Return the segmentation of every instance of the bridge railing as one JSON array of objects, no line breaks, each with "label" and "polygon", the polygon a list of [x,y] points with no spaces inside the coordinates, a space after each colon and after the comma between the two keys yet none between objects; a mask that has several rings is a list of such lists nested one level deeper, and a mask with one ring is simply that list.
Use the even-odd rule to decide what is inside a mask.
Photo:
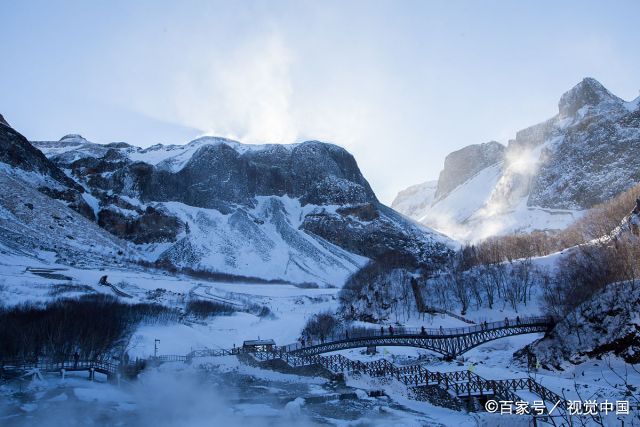
[{"label": "bridge railing", "polygon": [[115,375],[124,366],[103,360],[73,360],[55,361],[45,358],[39,358],[37,359],[22,359],[0,360],[0,370],[15,371],[27,371],[36,369],[44,371],[59,371],[63,369],[71,371],[76,370],[87,370],[91,369],[111,375]]},{"label": "bridge railing", "polygon": [[380,338],[409,337],[437,338],[445,336],[455,336],[479,333],[494,330],[508,328],[517,328],[531,326],[549,326],[553,324],[553,320],[550,317],[538,316],[507,318],[503,321],[487,322],[480,323],[475,325],[455,328],[426,328],[422,327],[418,328],[395,327],[379,328],[351,328],[336,334],[325,337],[318,338],[306,339],[303,346],[302,341],[280,347],[281,351],[288,352],[303,349],[301,348],[317,346],[327,343],[345,341],[353,341],[361,339]]}]

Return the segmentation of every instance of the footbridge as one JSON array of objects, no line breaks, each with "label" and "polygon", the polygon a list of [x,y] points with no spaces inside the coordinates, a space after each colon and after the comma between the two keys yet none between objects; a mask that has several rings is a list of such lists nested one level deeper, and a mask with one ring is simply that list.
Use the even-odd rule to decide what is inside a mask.
[{"label": "footbridge", "polygon": [[525,391],[537,395],[544,404],[540,409],[541,413],[548,414],[552,412],[567,413],[569,402],[530,377],[510,379],[489,380],[482,377],[469,370],[462,370],[443,372],[430,370],[421,364],[398,366],[384,359],[375,360],[366,362],[349,359],[339,354],[325,356],[319,355],[301,356],[273,351],[251,352],[250,355],[258,362],[266,362],[272,360],[281,360],[293,368],[298,368],[306,366],[319,366],[334,374],[355,373],[364,374],[374,378],[388,378],[397,380],[404,385],[416,395],[416,391],[421,387],[436,386],[446,391],[451,397],[463,400],[470,404],[477,402],[483,404],[488,399],[498,399],[502,401],[517,402],[523,402],[528,408],[528,414],[534,414],[531,404],[519,397],[518,392]]},{"label": "footbridge", "polygon": [[13,374],[21,375],[25,375],[48,372],[76,372],[85,371],[89,373],[89,378],[93,379],[96,372],[106,375],[107,379],[111,380],[115,379],[120,375],[131,375],[131,370],[140,371],[144,366],[124,365],[98,360],[67,360],[55,361],[45,358],[32,360],[4,360],[0,361],[0,377]]},{"label": "footbridge", "polygon": [[403,346],[427,349],[443,355],[447,359],[452,359],[486,342],[510,336],[534,333],[544,333],[550,330],[554,324],[551,318],[545,317],[519,317],[495,322],[485,322],[470,326],[455,328],[382,328],[378,329],[364,328],[351,329],[324,339],[296,343],[281,347],[281,351],[299,356],[309,356],[348,349],[365,347],[374,348],[378,346]]}]

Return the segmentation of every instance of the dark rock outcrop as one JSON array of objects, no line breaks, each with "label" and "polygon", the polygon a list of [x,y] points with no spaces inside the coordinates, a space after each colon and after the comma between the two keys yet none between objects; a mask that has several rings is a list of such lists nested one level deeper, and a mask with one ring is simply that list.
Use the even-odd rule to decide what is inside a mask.
[{"label": "dark rock outcrop", "polygon": [[39,150],[32,146],[24,136],[7,125],[0,126],[0,162],[5,163],[28,172],[35,172],[53,179],[62,185],[76,190],[82,192],[82,187],[68,177],[51,161]]},{"label": "dark rock outcrop", "polygon": [[5,125],[3,126],[11,127],[7,121],[6,121],[2,115],[1,113],[0,116],[0,125]]},{"label": "dark rock outcrop", "polygon": [[[320,204],[339,204],[377,201],[369,185],[360,173],[354,158],[342,148],[313,141],[292,147],[275,146],[262,150],[249,150],[242,152],[225,143],[205,145],[198,149],[184,166],[176,172],[142,162],[132,162],[122,165],[116,155],[110,162],[106,155],[99,159],[82,159],[70,165],[75,174],[89,176],[89,184],[106,191],[112,190],[120,194],[138,198],[144,202],[155,201],[178,201],[192,206],[219,209],[228,213],[235,204],[252,206],[254,196],[280,196],[301,197],[305,203]],[[115,170],[107,179],[102,178],[102,173]],[[93,163],[93,173],[88,173],[87,162]]]},{"label": "dark rock outcrop", "polygon": [[[401,216],[391,209],[381,205],[367,205],[356,208],[344,208],[332,214],[326,212],[306,215],[301,228],[352,252],[377,260],[394,259],[403,259],[402,264],[408,267],[414,267],[420,265],[440,265],[445,262],[449,253],[440,241],[431,239],[425,239],[425,233],[418,226],[404,220]],[[398,227],[398,222],[405,224],[403,228]]]},{"label": "dark rock outcrop", "polygon": [[115,235],[123,239],[131,241],[136,244],[140,244],[175,241],[177,236],[184,228],[183,224],[176,218],[172,216],[148,206],[145,211],[139,215],[134,217],[127,216],[119,211],[110,209],[101,209],[98,215],[98,225]]}]

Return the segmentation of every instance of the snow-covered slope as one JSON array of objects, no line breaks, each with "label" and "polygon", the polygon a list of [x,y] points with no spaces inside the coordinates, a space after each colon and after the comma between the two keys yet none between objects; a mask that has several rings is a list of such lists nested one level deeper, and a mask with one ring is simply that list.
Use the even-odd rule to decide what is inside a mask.
[{"label": "snow-covered slope", "polygon": [[131,256],[135,256],[135,248],[107,232],[94,223],[68,207],[61,201],[53,199],[40,192],[31,184],[33,176],[25,176],[24,172],[9,168],[0,163],[0,242],[0,254],[10,254],[76,265],[92,265],[117,264],[122,261],[125,253]]},{"label": "snow-covered slope", "polygon": [[640,363],[640,286],[633,282],[611,284],[596,294],[589,300],[579,306],[556,326],[548,336],[530,346],[530,350],[535,354],[541,363],[553,366],[560,366],[569,360],[573,364],[582,363],[590,357],[601,357],[605,355],[617,355],[632,364]]},{"label": "snow-covered slope", "polygon": [[379,203],[352,156],[340,147],[315,141],[289,145],[248,145],[222,138],[202,137],[183,146],[158,145],[143,149],[125,143],[95,144],[78,135],[67,135],[59,141],[42,141],[32,143],[85,189],[99,225],[113,234],[134,243],[149,261],[164,260],[176,265],[255,277],[340,286],[369,260],[400,254],[407,256],[411,264],[440,264],[449,250],[450,240],[436,232],[412,222]]},{"label": "snow-covered slope", "polygon": [[398,194],[393,201],[391,207],[396,210],[412,218],[418,218],[422,216],[424,211],[431,205],[435,198],[438,181],[429,181],[409,187]]},{"label": "snow-covered slope", "polygon": [[176,265],[207,268],[213,268],[224,273],[239,274],[270,279],[285,279],[295,282],[317,282],[335,285],[341,285],[349,275],[364,265],[366,258],[347,251],[318,237],[300,231],[301,219],[313,211],[335,210],[335,207],[301,206],[299,200],[286,197],[271,197],[259,196],[255,207],[237,210],[231,214],[226,215],[217,210],[190,206],[179,202],[168,202],[161,204],[188,226],[190,231],[174,243],[165,244],[166,249],[158,255],[162,259],[167,259]]},{"label": "snow-covered slope", "polygon": [[83,188],[66,175],[39,151],[30,145],[25,138],[2,121],[0,125],[0,206],[0,256],[15,256],[74,264],[90,264],[94,265],[115,264],[121,262],[124,254],[135,256],[135,248],[107,232],[91,221],[93,213],[88,202],[91,198]]},{"label": "snow-covered slope", "polygon": [[[593,78],[586,78],[560,98],[558,114],[549,120],[518,132],[502,152],[492,143],[471,146],[449,155],[439,181],[446,177],[446,182],[437,186],[445,188],[431,203],[424,203],[418,194],[395,205],[401,212],[454,238],[467,241],[479,240],[493,235],[541,230],[558,230],[564,228],[580,217],[583,211],[614,196],[640,181],[640,163],[637,153],[640,148],[640,98],[628,103],[612,94]],[[472,174],[477,169],[476,164],[484,165],[479,171]],[[410,209],[422,205],[424,209]]]}]

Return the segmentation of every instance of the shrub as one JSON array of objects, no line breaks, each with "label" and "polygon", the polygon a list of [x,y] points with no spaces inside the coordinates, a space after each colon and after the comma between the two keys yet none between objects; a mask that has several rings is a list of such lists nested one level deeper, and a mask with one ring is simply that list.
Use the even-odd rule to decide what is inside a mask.
[{"label": "shrub", "polygon": [[264,318],[270,318],[275,317],[274,315],[268,306],[261,305],[257,304],[251,304],[247,309],[246,311],[259,317]]},{"label": "shrub", "polygon": [[230,315],[237,311],[237,309],[230,305],[214,301],[206,300],[190,300],[186,306],[186,313],[200,319],[204,319],[210,317],[220,315]]},{"label": "shrub", "polygon": [[314,314],[307,322],[302,332],[304,336],[317,337],[328,337],[337,332],[341,324],[340,320],[333,314],[329,312]]},{"label": "shrub", "polygon": [[83,359],[95,360],[105,358],[120,351],[124,348],[129,337],[141,322],[164,322],[178,319],[178,312],[156,304],[123,304],[111,295],[85,295],[76,299],[60,299],[45,305],[27,304],[10,308],[0,308],[0,359],[10,359],[14,358],[27,359],[44,356],[59,360],[66,360],[77,351]]}]

